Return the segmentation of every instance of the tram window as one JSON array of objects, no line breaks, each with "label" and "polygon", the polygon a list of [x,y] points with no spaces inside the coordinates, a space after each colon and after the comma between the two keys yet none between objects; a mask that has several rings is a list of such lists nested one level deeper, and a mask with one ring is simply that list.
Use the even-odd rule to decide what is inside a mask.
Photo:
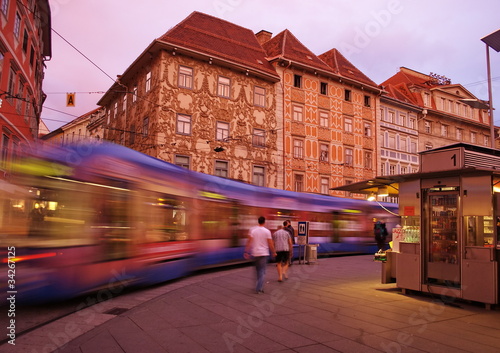
[{"label": "tram window", "polygon": [[221,202],[207,201],[203,201],[202,214],[201,212],[202,235],[203,239],[220,239],[231,238],[231,228],[228,221],[231,219],[233,212],[232,204]]},{"label": "tram window", "polygon": [[187,232],[187,222],[188,222],[185,202],[171,195],[156,195],[149,198],[147,202],[147,206],[143,211],[143,226],[145,229],[145,242],[151,242],[179,241],[188,239]]}]

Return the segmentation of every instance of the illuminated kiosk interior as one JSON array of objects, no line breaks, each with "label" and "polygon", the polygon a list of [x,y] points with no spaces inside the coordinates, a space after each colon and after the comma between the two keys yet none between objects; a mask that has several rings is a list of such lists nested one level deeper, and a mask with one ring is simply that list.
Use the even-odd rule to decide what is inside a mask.
[{"label": "illuminated kiosk interior", "polygon": [[499,303],[499,273],[500,243],[497,235],[500,230],[500,151],[484,147],[460,143],[421,152],[419,173],[378,177],[374,179],[342,186],[334,189],[375,195],[380,188],[386,188],[391,196],[399,195],[399,214],[401,218],[402,240],[399,244],[399,251],[391,256],[394,260],[396,285],[405,292],[409,290],[424,292],[483,303],[489,308],[493,305]]}]

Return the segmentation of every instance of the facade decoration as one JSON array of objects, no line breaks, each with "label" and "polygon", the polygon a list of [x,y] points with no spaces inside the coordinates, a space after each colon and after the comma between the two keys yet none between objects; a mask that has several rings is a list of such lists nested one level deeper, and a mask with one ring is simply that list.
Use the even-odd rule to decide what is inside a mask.
[{"label": "facade decoration", "polygon": [[279,171],[281,164],[278,148],[278,129],[276,115],[276,101],[275,84],[280,79],[266,59],[264,51],[252,31],[208,15],[195,12],[151,44],[117,81],[98,103],[106,108],[105,127],[105,138],[155,157],[197,171],[270,187],[280,188]]}]

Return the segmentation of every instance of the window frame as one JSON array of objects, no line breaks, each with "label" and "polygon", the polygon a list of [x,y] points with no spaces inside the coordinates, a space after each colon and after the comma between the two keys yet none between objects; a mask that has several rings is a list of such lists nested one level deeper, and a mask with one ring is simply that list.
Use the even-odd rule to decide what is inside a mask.
[{"label": "window frame", "polygon": [[266,131],[263,129],[259,129],[255,128],[253,129],[252,138],[252,145],[255,147],[266,147]]},{"label": "window frame", "polygon": [[[214,175],[217,176],[225,178],[228,178],[230,174],[229,173],[229,161],[225,160],[216,159],[214,162]],[[225,172],[224,175],[222,175],[223,173],[221,172]]]},{"label": "window frame", "polygon": [[[176,134],[190,136],[192,132],[192,117],[189,115],[177,113],[176,124]],[[186,127],[188,128],[188,132],[186,132]]]},{"label": "window frame", "polygon": [[266,169],[265,171],[265,166],[258,165],[254,165],[252,169],[252,184],[257,186],[261,186],[265,187],[265,175]]},{"label": "window frame", "polygon": [[221,121],[217,121],[216,124],[216,140],[219,141],[226,141],[229,137],[230,128],[230,124],[227,122]]},{"label": "window frame", "polygon": [[183,65],[179,65],[178,78],[178,87],[183,88],[189,89],[193,89],[194,73],[194,69],[191,67]]},{"label": "window frame", "polygon": [[219,97],[231,99],[231,79],[227,77],[223,76],[218,76],[217,87],[217,94]]},{"label": "window frame", "polygon": [[254,86],[254,105],[260,107],[264,107],[265,109],[266,105],[265,99],[266,97],[266,90],[264,87],[258,86]]},{"label": "window frame", "polygon": [[304,158],[304,140],[299,138],[293,138],[293,158],[302,159]]}]

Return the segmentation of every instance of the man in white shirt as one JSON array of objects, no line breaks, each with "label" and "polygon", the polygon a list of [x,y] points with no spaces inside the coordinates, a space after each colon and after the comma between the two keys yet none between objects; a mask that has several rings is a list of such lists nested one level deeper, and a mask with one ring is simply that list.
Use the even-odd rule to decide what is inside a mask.
[{"label": "man in white shirt", "polygon": [[270,230],[265,227],[265,217],[261,216],[258,220],[259,225],[251,229],[249,233],[249,237],[246,246],[244,256],[247,259],[253,256],[255,265],[257,277],[256,289],[256,293],[263,293],[264,280],[268,259],[271,251],[272,256],[275,258],[276,254]]}]

